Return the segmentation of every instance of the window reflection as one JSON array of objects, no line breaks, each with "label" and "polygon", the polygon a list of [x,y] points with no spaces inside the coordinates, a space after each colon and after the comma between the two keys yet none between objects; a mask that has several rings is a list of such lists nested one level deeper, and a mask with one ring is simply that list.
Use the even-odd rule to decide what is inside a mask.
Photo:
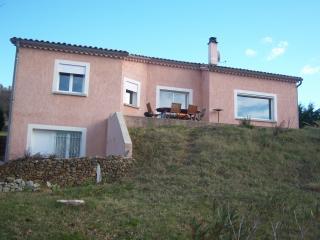
[{"label": "window reflection", "polygon": [[238,117],[242,117],[246,118],[246,117],[254,119],[272,120],[272,99],[270,98],[257,97],[249,96],[238,95],[237,98],[238,111],[237,113]]},{"label": "window reflection", "polygon": [[171,107],[171,104],[174,103],[180,103],[182,108],[186,109],[188,105],[188,95],[190,95],[186,92],[181,92],[164,90],[160,90],[160,107]]}]

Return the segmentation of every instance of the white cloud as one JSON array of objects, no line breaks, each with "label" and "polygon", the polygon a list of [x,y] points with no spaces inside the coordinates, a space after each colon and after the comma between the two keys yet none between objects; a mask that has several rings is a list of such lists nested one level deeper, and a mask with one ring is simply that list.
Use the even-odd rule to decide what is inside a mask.
[{"label": "white cloud", "polygon": [[277,47],[272,48],[271,52],[267,58],[268,61],[270,61],[284,54],[288,46],[288,42],[286,41],[280,41],[277,46]]},{"label": "white cloud", "polygon": [[309,65],[305,65],[301,70],[301,74],[307,75],[311,75],[315,74],[320,73],[320,66],[314,66],[314,67]]},{"label": "white cloud", "polygon": [[262,43],[267,44],[271,44],[273,41],[272,37],[268,36],[265,37],[261,39]]},{"label": "white cloud", "polygon": [[245,50],[245,55],[249,57],[255,57],[257,54],[258,53],[254,50],[249,48]]}]

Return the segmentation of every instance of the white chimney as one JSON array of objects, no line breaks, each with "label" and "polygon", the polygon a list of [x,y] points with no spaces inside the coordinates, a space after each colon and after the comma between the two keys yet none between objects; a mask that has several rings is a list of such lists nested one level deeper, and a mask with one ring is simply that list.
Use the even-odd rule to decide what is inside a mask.
[{"label": "white chimney", "polygon": [[218,43],[216,37],[211,37],[209,38],[208,49],[208,64],[210,64],[217,65],[220,60],[220,58],[217,45],[218,45]]}]

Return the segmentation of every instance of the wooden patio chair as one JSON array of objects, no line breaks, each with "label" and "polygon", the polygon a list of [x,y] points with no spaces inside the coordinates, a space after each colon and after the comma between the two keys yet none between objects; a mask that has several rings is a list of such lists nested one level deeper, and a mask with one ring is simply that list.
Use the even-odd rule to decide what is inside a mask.
[{"label": "wooden patio chair", "polygon": [[179,103],[172,103],[171,106],[170,112],[165,113],[165,117],[168,118],[179,118],[179,115],[181,115],[181,104]]},{"label": "wooden patio chair", "polygon": [[160,115],[161,114],[158,114],[154,113],[151,107],[151,105],[149,101],[146,105],[147,107],[147,112],[146,112],[143,114],[147,117],[156,117]]},{"label": "wooden patio chair", "polygon": [[197,115],[198,111],[198,106],[189,104],[187,111],[187,119],[196,120]]},{"label": "wooden patio chair", "polygon": [[198,115],[197,113],[196,120],[198,121],[202,120],[202,119],[204,116],[206,112],[206,110],[204,107]]}]

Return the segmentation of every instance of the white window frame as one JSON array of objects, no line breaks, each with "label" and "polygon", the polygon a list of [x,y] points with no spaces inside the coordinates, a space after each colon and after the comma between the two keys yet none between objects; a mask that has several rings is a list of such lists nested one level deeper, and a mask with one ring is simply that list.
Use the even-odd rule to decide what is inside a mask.
[{"label": "white window frame", "polygon": [[[55,61],[54,68],[54,75],[53,80],[52,91],[53,93],[70,95],[81,96],[88,96],[89,86],[89,85],[90,63],[86,62],[71,61],[69,60],[56,59]],[[59,65],[67,65],[80,66],[85,68],[83,91],[82,93],[75,92],[69,91],[63,91],[59,90],[59,83],[60,79],[59,70]],[[69,85],[72,84],[70,80]]]},{"label": "white window frame", "polygon": [[[140,99],[141,87],[141,83],[138,81],[125,77],[124,76],[123,85],[123,104],[127,106],[130,106],[139,108],[140,106]],[[136,105],[125,103],[126,86],[125,82],[131,83],[137,85],[137,105]]]},{"label": "white window frame", "polygon": [[27,140],[26,151],[31,153],[32,151],[33,134],[33,130],[45,130],[60,131],[77,132],[81,132],[80,152],[79,158],[80,157],[84,157],[86,154],[86,138],[87,128],[74,127],[66,126],[51,125],[35,124],[28,124],[27,136]]},{"label": "white window frame", "polygon": [[[193,89],[181,88],[165,86],[159,86],[159,84],[156,88],[156,108],[159,108],[160,106],[160,91],[162,90],[166,90],[176,92],[183,92],[188,93],[188,104],[193,104]],[[188,107],[187,105],[186,107]]]},{"label": "white window frame", "polygon": [[236,89],[235,91],[234,89],[234,115],[235,119],[245,119],[245,117],[238,116],[238,103],[237,99],[238,95],[250,97],[265,98],[271,99],[271,115],[272,119],[271,120],[258,118],[250,118],[250,119],[255,121],[272,122],[277,122],[277,96],[276,94],[261,92],[252,91],[244,90],[240,90]]}]

